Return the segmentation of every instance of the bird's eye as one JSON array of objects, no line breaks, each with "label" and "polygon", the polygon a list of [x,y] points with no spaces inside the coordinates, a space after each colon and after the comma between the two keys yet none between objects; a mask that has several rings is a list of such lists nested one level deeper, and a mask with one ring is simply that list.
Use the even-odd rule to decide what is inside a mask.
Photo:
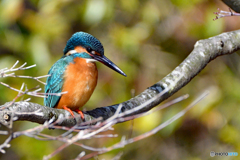
[{"label": "bird's eye", "polygon": [[90,47],[87,47],[86,50],[90,53],[93,51]]}]

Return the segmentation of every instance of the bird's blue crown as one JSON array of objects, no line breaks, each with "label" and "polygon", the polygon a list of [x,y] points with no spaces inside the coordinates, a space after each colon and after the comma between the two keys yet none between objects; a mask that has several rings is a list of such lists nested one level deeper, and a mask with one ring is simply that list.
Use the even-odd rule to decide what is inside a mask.
[{"label": "bird's blue crown", "polygon": [[104,49],[100,41],[96,38],[90,34],[83,32],[76,32],[76,33],[72,35],[72,36],[67,42],[66,46],[63,51],[65,56],[65,53],[66,55],[68,51],[73,50],[77,46],[81,46],[85,48],[89,47],[93,50],[101,54],[102,56],[104,53]]}]

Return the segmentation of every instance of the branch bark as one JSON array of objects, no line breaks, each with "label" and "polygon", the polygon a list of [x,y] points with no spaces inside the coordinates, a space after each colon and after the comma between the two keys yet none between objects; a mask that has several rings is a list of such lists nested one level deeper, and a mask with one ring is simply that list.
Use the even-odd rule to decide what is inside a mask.
[{"label": "branch bark", "polygon": [[240,0],[222,0],[224,3],[236,12],[240,13]]},{"label": "branch bark", "polygon": [[[193,50],[187,58],[169,74],[161,80],[148,88],[140,94],[133,98],[127,101],[121,103],[121,112],[132,111],[131,115],[142,113],[148,111],[160,103],[168,98],[183,87],[188,83],[212,60],[219,56],[224,55],[230,54],[240,49],[240,30],[236,30],[231,32],[223,33],[217,36],[202,40],[197,41],[195,45]],[[64,126],[73,126],[77,124],[81,124],[84,122],[79,115],[75,112],[75,118],[71,117],[70,113],[67,111],[59,109],[55,109],[48,107],[42,106],[38,104],[27,102],[16,102],[12,104],[9,102],[0,107],[0,121],[3,125],[10,126],[11,121],[24,120],[38,123],[42,124],[46,121],[48,121],[51,119],[57,120],[61,114],[65,117],[63,121],[57,123],[57,125]],[[84,112],[85,122],[90,122],[102,116],[102,121],[107,119],[113,115],[117,110],[120,104],[110,106],[98,108],[93,110]],[[140,109],[135,109],[142,104],[145,106]],[[160,96],[159,95],[160,93],[164,93]]]}]

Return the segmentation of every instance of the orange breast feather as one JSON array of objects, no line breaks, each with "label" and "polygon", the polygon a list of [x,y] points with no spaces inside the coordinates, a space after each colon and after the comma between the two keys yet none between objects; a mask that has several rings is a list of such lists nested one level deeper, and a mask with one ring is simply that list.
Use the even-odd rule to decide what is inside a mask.
[{"label": "orange breast feather", "polygon": [[98,73],[97,68],[95,63],[91,63],[91,62],[87,63],[85,59],[81,58],[75,58],[74,61],[76,63],[70,63],[65,72],[63,90],[62,89],[63,92],[67,91],[68,93],[62,95],[58,104],[56,108],[60,109],[64,106],[66,106],[72,110],[75,110],[80,108],[81,107],[88,101],[92,94],[97,84]]}]

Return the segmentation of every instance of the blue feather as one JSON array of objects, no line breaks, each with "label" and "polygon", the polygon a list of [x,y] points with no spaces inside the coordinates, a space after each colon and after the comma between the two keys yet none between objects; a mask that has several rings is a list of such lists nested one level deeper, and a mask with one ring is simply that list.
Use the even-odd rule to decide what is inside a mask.
[{"label": "blue feather", "polygon": [[68,51],[73,50],[74,50],[74,47],[79,46],[86,47],[84,48],[89,47],[95,51],[101,54],[102,56],[104,53],[104,49],[100,41],[96,38],[90,34],[83,32],[76,32],[76,33],[72,35],[72,36],[67,42],[66,46],[63,51],[65,55]]}]

